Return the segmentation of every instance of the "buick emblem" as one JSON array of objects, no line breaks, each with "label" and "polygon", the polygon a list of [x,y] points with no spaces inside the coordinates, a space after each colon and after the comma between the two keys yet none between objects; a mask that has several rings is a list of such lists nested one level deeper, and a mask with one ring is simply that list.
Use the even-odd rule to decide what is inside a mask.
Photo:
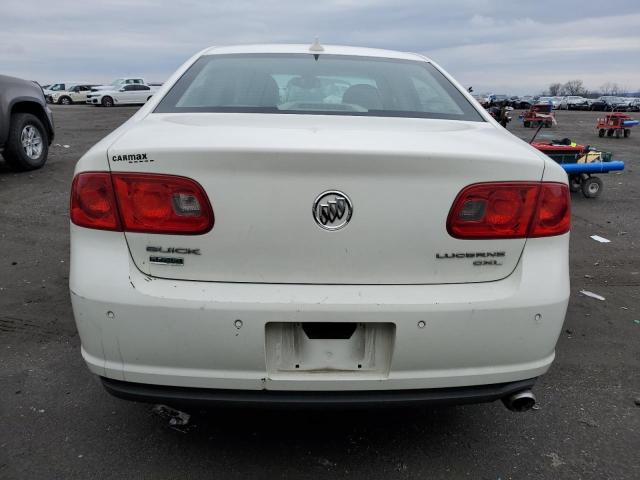
[{"label": "buick emblem", "polygon": [[337,230],[343,228],[350,221],[353,211],[352,203],[348,196],[342,192],[331,190],[324,192],[317,197],[313,204],[313,215],[316,222],[321,228],[328,230]]}]

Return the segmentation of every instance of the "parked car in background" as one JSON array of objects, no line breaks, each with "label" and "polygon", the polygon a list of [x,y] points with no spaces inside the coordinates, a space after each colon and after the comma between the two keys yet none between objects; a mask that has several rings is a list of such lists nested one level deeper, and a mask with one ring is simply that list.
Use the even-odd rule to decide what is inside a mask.
[{"label": "parked car in background", "polygon": [[602,97],[608,105],[612,111],[619,107],[623,106],[625,104],[625,100],[620,97],[616,96],[606,96]]},{"label": "parked car in background", "polygon": [[611,102],[611,106],[613,111],[621,112],[625,112],[632,111],[633,107],[634,98],[630,97],[615,97],[615,99]]},{"label": "parked car in background", "polygon": [[591,106],[594,101],[594,99],[589,98],[585,98],[585,101],[581,103],[577,103],[572,106],[571,109],[578,110],[590,110]]},{"label": "parked car in background", "polygon": [[94,85],[84,84],[82,85],[70,85],[67,89],[60,91],[56,91],[46,96],[48,102],[64,105],[69,105],[75,103],[86,103],[87,97]]},{"label": "parked car in background", "polygon": [[499,94],[495,94],[491,96],[490,101],[490,105],[488,106],[498,106],[502,105],[503,102],[509,102],[509,98],[507,95]]},{"label": "parked car in background", "polygon": [[607,95],[605,96],[601,96],[597,99],[591,102],[590,107],[591,110],[600,111],[627,111],[628,108],[631,102],[631,98]]},{"label": "parked car in background", "polygon": [[509,409],[521,411],[534,407],[533,383],[552,365],[570,294],[568,263],[570,199],[566,173],[557,163],[499,126],[447,73],[422,55],[373,49],[316,44],[213,47],[186,61],[162,90],[125,123],[93,147],[77,162],[71,190],[70,293],[85,362],[112,395],[158,403],[186,401],[295,404],[472,402],[502,400]]},{"label": "parked car in background", "polygon": [[511,106],[515,109],[527,109],[531,107],[535,102],[533,96],[524,96],[520,97],[512,97]]},{"label": "parked car in background", "polygon": [[558,108],[566,110],[574,110],[581,109],[584,105],[588,105],[588,99],[584,97],[580,96],[575,96],[571,95],[569,96],[564,96],[561,100]]},{"label": "parked car in background", "polygon": [[604,97],[598,97],[600,98],[590,100],[589,103],[589,110],[596,111],[604,111],[608,109],[610,109],[608,103],[602,98]]},{"label": "parked car in background", "polygon": [[42,89],[37,83],[13,77],[0,75],[0,152],[9,166],[16,170],[32,170],[42,167],[47,160],[48,148],[54,137],[54,127],[52,113],[46,103]]},{"label": "parked car in background", "polygon": [[137,84],[126,84],[115,90],[111,89],[88,92],[86,103],[98,106],[111,107],[115,105],[136,104],[143,104],[150,99],[157,89],[157,87],[152,87],[147,85]]},{"label": "parked car in background", "polygon": [[553,109],[557,109],[559,108],[561,103],[562,97],[556,96],[542,96],[538,98],[538,100],[534,103],[538,104],[543,103],[547,103],[551,104]]},{"label": "parked car in background", "polygon": [[553,109],[559,109],[561,104],[562,98],[561,96],[553,96],[549,98],[553,106]]},{"label": "parked car in background", "polygon": [[65,81],[51,84],[46,88],[43,87],[43,91],[45,96],[45,98],[55,93],[66,91],[76,85],[84,85],[91,84],[91,82],[77,81]]},{"label": "parked car in background", "polygon": [[124,77],[122,78],[118,78],[114,80],[109,84],[105,85],[97,85],[93,87],[92,91],[109,90],[118,90],[126,85],[137,84],[146,84],[145,79],[140,77]]},{"label": "parked car in background", "polygon": [[629,104],[628,112],[636,112],[640,111],[640,98],[632,98]]}]

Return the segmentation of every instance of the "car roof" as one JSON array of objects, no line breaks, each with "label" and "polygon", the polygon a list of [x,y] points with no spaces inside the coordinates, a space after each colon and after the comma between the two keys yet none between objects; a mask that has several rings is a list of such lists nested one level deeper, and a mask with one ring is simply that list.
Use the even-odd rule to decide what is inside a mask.
[{"label": "car roof", "polygon": [[59,84],[63,84],[66,86],[86,85],[90,85],[94,84],[90,82],[74,81],[57,81],[59,82],[54,82],[49,84],[49,86],[57,85]]},{"label": "car roof", "polygon": [[255,44],[253,45],[219,46],[213,46],[205,50],[201,55],[232,54],[275,53],[322,54],[387,58],[420,61],[430,61],[429,59],[419,54],[413,53],[371,48],[334,45],[322,45],[323,51],[316,51],[310,50],[311,44]]}]

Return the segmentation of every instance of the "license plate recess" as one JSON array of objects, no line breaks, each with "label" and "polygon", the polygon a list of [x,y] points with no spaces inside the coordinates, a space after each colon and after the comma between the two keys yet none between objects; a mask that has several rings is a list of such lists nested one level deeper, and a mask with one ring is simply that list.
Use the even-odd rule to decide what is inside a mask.
[{"label": "license plate recess", "polygon": [[315,323],[273,322],[266,325],[266,350],[267,369],[272,379],[281,374],[288,376],[295,373],[306,374],[328,374],[342,372],[359,372],[363,375],[383,378],[387,376],[390,368],[395,336],[395,325],[391,323]]}]

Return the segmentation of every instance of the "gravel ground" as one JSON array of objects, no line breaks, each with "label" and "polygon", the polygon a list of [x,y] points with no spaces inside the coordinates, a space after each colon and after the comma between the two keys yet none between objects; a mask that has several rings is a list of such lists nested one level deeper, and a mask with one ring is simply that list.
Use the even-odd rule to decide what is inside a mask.
[{"label": "gravel ground", "polygon": [[[174,430],[147,405],[121,401],[107,395],[83,364],[68,295],[68,193],[75,161],[95,142],[128,118],[136,109],[127,107],[104,109],[85,106],[53,107],[58,132],[45,169],[15,175],[0,162],[0,322],[0,478],[42,479],[93,478],[355,478],[590,479],[636,479],[640,477],[640,408],[633,401],[640,398],[640,259],[638,248],[640,229],[640,128],[627,139],[598,139],[594,127],[597,114],[589,112],[558,112],[558,126],[541,134],[596,145],[627,161],[626,171],[602,176],[605,190],[596,201],[573,195],[573,228],[571,244],[572,295],[564,330],[558,345],[556,362],[535,388],[541,408],[520,415],[508,411],[499,403],[434,409],[288,412],[268,410],[212,410],[196,412],[187,431]],[[533,133],[514,120],[508,129],[526,140]],[[580,295],[582,288],[604,296],[605,302]],[[608,238],[612,243],[597,243],[588,237],[595,234]]]}]

